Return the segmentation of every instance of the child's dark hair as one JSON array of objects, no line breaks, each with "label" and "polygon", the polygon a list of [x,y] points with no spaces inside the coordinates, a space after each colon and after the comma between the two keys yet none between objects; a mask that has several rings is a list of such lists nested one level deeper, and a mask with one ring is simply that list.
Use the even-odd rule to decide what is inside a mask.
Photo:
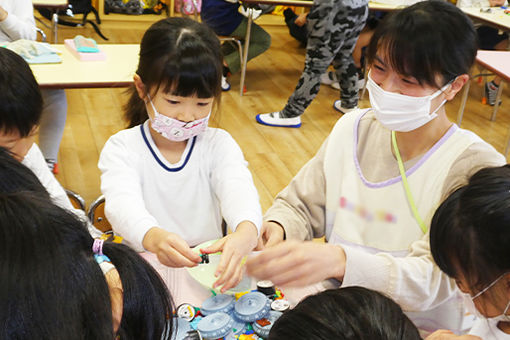
[{"label": "child's dark hair", "polygon": [[463,276],[467,281],[469,288],[479,291],[491,283],[501,275],[510,271],[510,165],[499,167],[482,169],[472,176],[468,184],[451,194],[440,206],[435,213],[431,223],[430,238],[430,244],[433,257],[439,268],[449,276],[458,279]]},{"label": "child's dark hair", "polygon": [[[104,275],[94,258],[92,247],[94,241],[89,234],[85,225],[71,213],[53,204],[47,199],[34,192],[21,191],[12,193],[0,193],[0,278],[0,339],[70,339],[111,340],[115,338],[113,327],[112,312],[108,285]],[[121,323],[117,333],[121,339],[169,339],[172,327],[172,302],[166,287],[152,267],[130,248],[121,244],[105,243],[102,249],[114,265],[121,279],[123,292],[123,309]]]},{"label": "child's dark hair", "polygon": [[30,68],[24,59],[20,56],[12,51],[5,48],[0,48],[0,131],[6,133],[19,131],[20,137],[25,137],[29,135],[34,126],[38,125],[41,115],[43,106],[43,102],[39,86]]},{"label": "child's dark hair", "polygon": [[[201,98],[208,98],[215,97],[218,105],[221,93],[222,58],[219,40],[212,30],[205,25],[187,18],[178,18],[174,17],[161,20],[153,24],[145,33],[141,41],[139,65],[136,72],[141,79],[147,91],[157,90],[161,86],[164,92],[184,97],[195,95]],[[130,98],[125,107],[125,118],[130,128],[142,123],[148,118],[145,103],[139,97],[134,87],[129,90]]]},{"label": "child's dark hair", "polygon": [[[468,74],[475,60],[478,45],[477,34],[470,19],[459,9],[449,2],[438,0],[429,0],[420,2],[394,13],[389,14],[378,26],[369,44],[367,58],[370,65],[374,62],[378,51],[385,53],[387,65],[401,75],[413,77],[422,85],[427,85],[440,88],[462,74]],[[439,84],[437,75],[443,76]]]},{"label": "child's dark hair", "polygon": [[307,297],[293,309],[283,314],[276,322],[271,329],[268,340],[286,339],[305,340],[313,339],[318,340],[328,340],[332,339],[345,340],[416,340],[421,339],[417,329],[394,301],[379,293],[362,287],[348,287],[346,288],[327,290],[318,294]]}]

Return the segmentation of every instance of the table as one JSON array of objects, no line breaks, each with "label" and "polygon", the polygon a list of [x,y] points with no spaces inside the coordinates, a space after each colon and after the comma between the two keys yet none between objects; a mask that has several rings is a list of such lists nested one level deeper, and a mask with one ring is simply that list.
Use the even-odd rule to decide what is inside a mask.
[{"label": "table", "polygon": [[82,88],[127,87],[133,83],[133,76],[137,68],[139,56],[139,44],[100,44],[99,47],[107,56],[106,61],[80,61],[62,44],[51,45],[63,53],[61,55],[63,63],[53,64],[31,64],[30,66],[41,88],[59,89]]},{"label": "table", "polygon": [[[249,43],[251,35],[251,25],[253,21],[253,8],[250,7],[250,5],[264,4],[275,5],[291,6],[304,7],[312,7],[314,1],[292,0],[242,0],[243,4],[248,5],[247,11],[248,17],[247,29],[245,37],[244,46],[244,50],[242,58],[243,61],[241,67],[240,95],[242,96],[244,87],[248,55]],[[403,6],[397,6],[373,2],[369,2],[369,10],[386,11],[392,11],[398,9],[403,8]]]},{"label": "table", "polygon": [[52,25],[51,29],[53,34],[53,43],[57,43],[58,33],[58,16],[57,11],[68,8],[68,0],[32,0],[33,5],[35,9],[40,9],[44,8],[49,9],[53,11],[52,21]]},{"label": "table", "polygon": [[[493,51],[479,50],[476,57],[476,62],[486,69],[499,76],[507,82],[510,82],[510,63],[508,62],[510,59],[510,51]],[[457,124],[460,126],[470,86],[470,81],[465,86],[457,119]],[[491,117],[491,121],[495,121],[497,111],[500,105],[500,99],[504,85],[502,81],[499,88],[492,116]],[[505,156],[507,155],[510,149],[510,128],[509,130],[505,151]]]},{"label": "table", "polygon": [[481,12],[481,8],[462,8],[463,11],[471,18],[483,24],[491,26],[504,31],[510,31],[510,14],[505,14],[503,9],[496,7],[490,8],[491,12],[489,13],[485,12]]}]

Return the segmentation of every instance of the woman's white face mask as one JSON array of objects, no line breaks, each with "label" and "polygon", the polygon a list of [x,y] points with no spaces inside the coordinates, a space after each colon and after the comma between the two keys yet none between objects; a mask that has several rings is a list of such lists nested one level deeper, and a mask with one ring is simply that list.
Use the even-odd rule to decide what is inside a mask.
[{"label": "woman's white face mask", "polygon": [[437,91],[430,95],[421,97],[414,97],[386,91],[376,84],[369,73],[368,78],[367,88],[369,92],[369,97],[371,105],[376,117],[381,124],[390,130],[401,132],[406,132],[414,130],[426,124],[438,116],[436,113],[445,103],[446,99],[442,101],[440,105],[431,113],[431,104],[432,100],[439,96],[450,84],[447,84]]}]

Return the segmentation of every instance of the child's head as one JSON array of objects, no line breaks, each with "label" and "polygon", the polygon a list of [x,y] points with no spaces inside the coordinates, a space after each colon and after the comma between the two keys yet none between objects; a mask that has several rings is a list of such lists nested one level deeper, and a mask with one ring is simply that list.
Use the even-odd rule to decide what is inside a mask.
[{"label": "child's head", "polygon": [[408,340],[421,339],[417,329],[394,301],[377,292],[361,287],[349,287],[340,289],[328,290],[306,298],[293,309],[283,314],[276,322],[271,329],[268,340],[284,339],[305,340],[311,339],[324,340],[336,339],[343,340],[394,340],[403,339]]},{"label": "child's head", "polygon": [[500,167],[481,169],[469,180],[469,184],[457,190],[446,199],[436,211],[431,224],[430,237],[431,252],[435,261],[443,272],[455,279],[461,291],[470,295],[478,311],[489,318],[501,315],[508,307],[510,299],[510,165]]},{"label": "child's head", "polygon": [[[116,333],[123,339],[160,339],[171,330],[171,323],[168,319],[172,312],[172,303],[165,286],[153,268],[131,249],[124,245],[109,243],[103,245],[102,251],[116,268],[104,274],[93,255],[98,251],[93,249],[94,241],[87,231],[86,225],[71,213],[53,204],[46,194],[26,183],[38,182],[32,172],[13,171],[6,167],[8,173],[17,178],[12,181],[13,185],[0,190],[0,278],[0,324],[0,338],[24,338],[69,339],[73,338],[111,340]],[[24,165],[12,160],[11,167]],[[0,172],[7,171],[2,167]]]},{"label": "child's head", "polygon": [[23,58],[8,49],[0,48],[0,95],[0,146],[6,148],[12,152],[19,160],[23,159],[33,143],[36,130],[41,115],[43,102],[39,87],[32,73],[30,68]]},{"label": "child's head", "polygon": [[411,96],[424,96],[418,89],[424,87],[436,90],[455,80],[461,76],[465,78],[458,91],[467,79],[470,68],[474,62],[477,49],[477,35],[469,18],[459,9],[450,3],[438,0],[420,2],[387,16],[377,28],[369,44],[367,59],[371,67],[371,75],[376,83],[381,83],[382,73],[394,72],[400,82],[392,88],[384,90],[405,94]]},{"label": "child's head", "polygon": [[154,23],[145,33],[141,41],[139,65],[134,78],[136,91],[132,90],[130,99],[126,107],[126,119],[131,127],[143,123],[148,117],[148,109],[150,114],[154,114],[151,102],[159,113],[182,121],[191,121],[206,117],[211,110],[214,102],[218,103],[221,92],[221,82],[222,60],[219,40],[212,30],[202,24],[187,18],[167,18]]}]

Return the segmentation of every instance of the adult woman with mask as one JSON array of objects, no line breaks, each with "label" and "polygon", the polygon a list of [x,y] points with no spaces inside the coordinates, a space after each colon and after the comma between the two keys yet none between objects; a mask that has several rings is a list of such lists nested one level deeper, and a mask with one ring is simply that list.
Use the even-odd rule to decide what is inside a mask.
[{"label": "adult woman with mask", "polygon": [[[268,249],[247,261],[248,272],[253,276],[271,280],[276,286],[308,288],[285,291],[293,299],[333,286],[362,286],[387,294],[409,312],[412,320],[422,329],[433,330],[440,327],[456,331],[470,326],[461,322],[464,314],[460,298],[456,304],[457,294],[456,286],[433,263],[429,250],[428,229],[434,210],[450,192],[467,182],[467,178],[482,167],[505,164],[505,160],[496,150],[471,132],[459,128],[447,119],[444,103],[453,99],[469,78],[468,73],[477,51],[476,33],[469,19],[453,5],[440,1],[425,1],[392,14],[378,27],[370,43],[368,58],[371,65],[368,84],[372,109],[352,111],[340,119],[321,148],[279,195],[264,217],[264,238]],[[323,236],[326,244],[301,241]]]}]

